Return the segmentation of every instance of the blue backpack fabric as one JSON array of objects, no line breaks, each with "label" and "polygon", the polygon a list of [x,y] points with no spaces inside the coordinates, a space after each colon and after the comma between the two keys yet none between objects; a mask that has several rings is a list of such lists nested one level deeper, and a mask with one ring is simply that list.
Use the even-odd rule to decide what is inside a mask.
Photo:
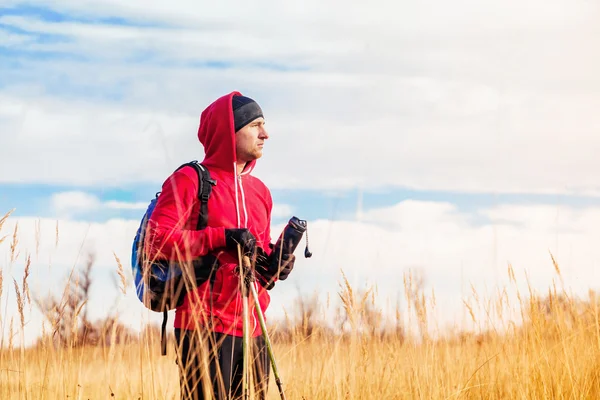
[{"label": "blue backpack fabric", "polygon": [[[144,306],[152,311],[164,313],[161,334],[162,355],[166,355],[166,327],[168,312],[181,305],[189,288],[194,288],[209,280],[214,281],[214,272],[217,266],[216,257],[208,255],[191,261],[185,270],[190,272],[183,275],[181,265],[175,261],[161,260],[149,260],[143,250],[147,224],[156,206],[160,193],[159,191],[151,201],[141,221],[133,241],[131,261],[132,271],[137,296]],[[204,229],[207,225],[208,217],[208,209],[207,205],[212,191],[212,186],[216,185],[216,181],[212,179],[207,168],[195,160],[179,166],[176,171],[188,166],[194,167],[198,176],[198,196],[200,203],[200,213],[196,230]]]}]

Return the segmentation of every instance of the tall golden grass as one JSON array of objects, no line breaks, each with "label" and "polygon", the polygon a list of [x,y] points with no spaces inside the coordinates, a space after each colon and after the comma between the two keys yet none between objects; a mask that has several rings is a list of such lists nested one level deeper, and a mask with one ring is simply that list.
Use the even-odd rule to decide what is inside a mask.
[{"label": "tall golden grass", "polygon": [[[584,299],[577,299],[564,289],[559,264],[551,257],[559,283],[540,296],[529,290],[525,294],[516,290],[517,278],[511,266],[506,270],[518,302],[511,305],[506,287],[493,298],[484,299],[473,289],[472,297],[463,304],[475,327],[479,325],[477,309],[482,309],[485,320],[478,331],[437,334],[432,328],[431,313],[435,308],[435,293],[425,295],[418,277],[406,274],[403,290],[409,307],[404,311],[397,310],[395,321],[385,321],[370,291],[353,289],[342,273],[339,292],[341,303],[337,331],[324,323],[325,317],[319,310],[327,307],[317,298],[298,300],[300,313],[269,327],[276,357],[288,399],[589,399],[600,398],[600,343],[599,300],[593,291]],[[48,319],[55,322],[34,347],[15,346],[13,338],[24,336],[23,308],[32,302],[27,283],[28,271],[20,284],[15,279],[6,286],[6,276],[0,268],[0,290],[14,290],[20,316],[17,321],[0,319],[3,329],[8,326],[8,341],[3,340],[0,352],[0,399],[177,399],[180,393],[172,336],[166,358],[160,355],[159,336],[156,329],[149,327],[138,335],[119,333],[118,321],[104,321],[103,326],[92,326],[81,313],[85,298],[65,295],[47,311],[53,313]],[[409,312],[417,328],[416,335],[409,334],[403,316]],[[11,263],[15,263],[18,236],[16,228],[11,239]],[[117,273],[125,290],[123,266],[115,254]],[[520,321],[514,321],[506,315],[511,306],[520,312]],[[268,398],[279,398],[272,376]],[[488,329],[492,320],[505,329]],[[24,269],[29,270],[30,258],[25,258]],[[81,339],[82,332],[87,332],[88,340]],[[8,215],[0,221],[1,229]],[[57,335],[67,339],[58,342]]]}]

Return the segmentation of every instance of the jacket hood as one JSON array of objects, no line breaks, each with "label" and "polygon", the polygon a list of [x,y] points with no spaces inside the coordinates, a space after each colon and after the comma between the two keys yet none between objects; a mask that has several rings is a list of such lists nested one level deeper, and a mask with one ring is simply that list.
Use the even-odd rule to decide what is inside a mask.
[{"label": "jacket hood", "polygon": [[[232,105],[232,99],[234,95],[242,95],[239,91],[234,91],[217,99],[202,112],[198,132],[198,137],[205,150],[205,157],[203,162],[206,166],[221,169],[227,171],[231,171],[235,174],[237,157],[236,157],[235,134],[234,121]],[[256,160],[247,163],[243,173],[245,174],[250,173],[256,164]]]}]

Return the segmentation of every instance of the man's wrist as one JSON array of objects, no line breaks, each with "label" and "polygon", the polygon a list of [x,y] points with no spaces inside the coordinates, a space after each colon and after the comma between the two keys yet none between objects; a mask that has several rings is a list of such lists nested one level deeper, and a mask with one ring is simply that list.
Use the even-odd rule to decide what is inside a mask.
[{"label": "man's wrist", "polygon": [[259,272],[257,271],[256,270],[257,274],[255,274],[256,278],[259,282],[261,286],[268,290],[270,290],[274,287],[275,283],[275,281],[272,277],[268,278]]},{"label": "man's wrist", "polygon": [[220,227],[220,228],[216,230],[216,235],[214,247],[217,248],[221,248],[226,247],[226,242],[225,227]]}]

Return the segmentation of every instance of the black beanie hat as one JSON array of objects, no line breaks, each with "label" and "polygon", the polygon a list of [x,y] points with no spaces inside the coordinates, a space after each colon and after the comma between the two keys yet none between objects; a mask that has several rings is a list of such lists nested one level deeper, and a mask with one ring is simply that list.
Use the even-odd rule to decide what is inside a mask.
[{"label": "black beanie hat", "polygon": [[240,96],[234,95],[232,99],[232,104],[234,119],[235,128],[235,132],[236,132],[257,118],[264,117],[262,110],[258,104],[252,99],[244,96]]}]

